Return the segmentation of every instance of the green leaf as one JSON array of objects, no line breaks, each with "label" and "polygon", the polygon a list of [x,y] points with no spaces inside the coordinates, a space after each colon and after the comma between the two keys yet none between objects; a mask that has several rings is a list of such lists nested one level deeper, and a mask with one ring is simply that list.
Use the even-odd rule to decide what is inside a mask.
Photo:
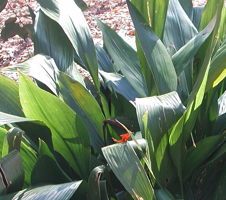
[{"label": "green leaf", "polygon": [[99,27],[102,31],[103,35],[104,44],[107,50],[114,62],[114,63],[117,67],[122,73],[128,81],[133,87],[140,96],[143,97],[147,96],[147,90],[145,81],[141,71],[135,50],[130,46],[114,31],[108,26],[100,21],[100,20],[96,19]]},{"label": "green leaf", "polygon": [[211,62],[210,68],[210,72],[208,78],[207,86],[206,87],[206,91],[207,91],[212,88],[219,84],[222,80],[223,81],[226,75],[225,65],[226,57],[226,39],[225,37],[224,42],[220,47],[214,56]]},{"label": "green leaf", "polygon": [[180,74],[184,69],[191,59],[193,59],[199,48],[208,37],[211,33],[215,25],[216,21],[216,16],[215,16],[206,27],[195,36],[182,47],[172,56],[172,60],[175,67],[175,68],[177,75],[181,75]]},{"label": "green leaf", "polygon": [[4,41],[6,41],[10,38],[18,34],[19,34],[19,33],[21,29],[20,25],[17,23],[7,23],[4,28],[3,28],[1,32],[1,36]]},{"label": "green leaf", "polygon": [[82,0],[74,0],[78,7],[83,11],[87,9],[88,9],[87,4]]},{"label": "green leaf", "polygon": [[79,190],[79,186],[81,185],[82,181],[74,181],[76,182],[71,182],[62,184],[52,185],[47,185],[35,187],[30,187],[26,189],[13,194],[2,196],[0,198],[4,198],[6,200],[15,200],[20,198],[22,199],[26,199],[39,200],[45,198],[57,200],[63,200],[61,199],[67,200],[71,199],[73,196],[74,198],[76,197],[72,195],[75,193],[76,195],[76,191]]},{"label": "green leaf", "polygon": [[40,140],[39,141],[39,147],[38,158],[36,163],[33,169],[31,176],[31,184],[33,185],[42,183],[57,184],[68,182],[72,181],[60,167],[57,162],[54,156],[50,151],[48,147],[44,141]]},{"label": "green leaf", "polygon": [[172,128],[170,131],[169,143],[170,145],[170,151],[171,157],[177,170],[178,175],[181,186],[181,192],[183,196],[182,179],[182,166],[183,160],[186,154],[185,145],[186,142],[195,124],[195,122],[199,113],[200,107],[201,104],[204,96],[207,79],[209,70],[210,60],[211,53],[212,53],[211,48],[209,48],[208,53],[206,56],[198,78],[194,87],[188,101],[188,107],[186,111],[183,115],[176,123]]},{"label": "green leaf", "polygon": [[159,190],[155,190],[156,200],[164,200],[162,199],[167,200],[174,200],[175,198],[170,194],[171,193],[163,189],[157,189]]},{"label": "green leaf", "polygon": [[176,172],[170,157],[170,152],[168,138],[168,131],[173,124],[181,117],[185,109],[177,93],[174,92],[163,95],[144,98],[136,98],[136,108],[138,120],[142,133],[145,137],[148,142],[151,164],[152,171],[157,180],[158,184],[163,187],[174,182],[176,178]]},{"label": "green leaf", "polygon": [[171,59],[166,49],[160,40],[156,35],[153,30],[148,24],[135,7],[128,1],[127,0],[128,7],[135,27],[136,33],[143,50],[145,56],[152,73],[156,86],[158,90],[159,94],[164,94],[169,92],[174,91],[177,89],[177,78],[175,70]]},{"label": "green leaf", "polygon": [[225,197],[226,193],[226,187],[225,189],[226,183],[226,167],[224,163],[222,174],[221,172],[220,177],[220,179],[216,187],[214,194],[214,199],[223,199]]},{"label": "green leaf", "polygon": [[98,68],[103,71],[108,72],[116,72],[116,70],[114,68],[113,64],[111,60],[103,48],[98,45],[94,45],[96,46],[96,50],[98,62]]},{"label": "green leaf", "polygon": [[[110,176],[106,167],[104,166],[98,166],[94,168],[91,173],[88,182],[88,190],[87,199],[92,200],[101,200],[105,194],[108,197],[105,199],[109,199],[114,200],[119,199],[115,196],[113,188],[111,184]],[[101,177],[105,177],[106,181],[104,181],[104,186],[106,187],[101,187],[103,178]]]},{"label": "green leaf", "polygon": [[0,179],[1,179],[0,184],[0,195],[17,191],[21,189],[23,185],[24,177],[24,171],[21,157],[20,153],[16,150],[14,150],[4,157],[0,159],[1,172],[0,173],[1,174]]},{"label": "green leaf", "polygon": [[[57,78],[58,75],[59,77],[59,70],[56,65],[54,60],[48,56],[42,55],[43,54],[38,54],[26,61],[21,63],[6,67],[1,70],[4,72],[17,72],[19,68],[22,73],[26,75],[31,76],[35,79],[46,85],[56,96],[60,96],[59,84]],[[71,76],[82,84],[85,85],[79,73],[79,71],[76,75],[74,70],[73,73],[68,74]]]},{"label": "green leaf", "polygon": [[101,149],[104,145],[104,140],[103,129],[102,124],[105,119],[105,118],[100,107],[97,102],[87,89],[83,87],[80,83],[74,80],[65,74],[61,72],[59,72],[58,80],[59,84],[60,91],[62,95],[62,97],[65,103],[73,109],[76,113],[84,122],[89,132],[90,137],[92,146],[96,149],[95,150],[101,153]]},{"label": "green leaf", "polygon": [[16,150],[20,151],[21,142],[22,138],[22,136],[24,133],[25,132],[20,129],[15,127],[13,128],[12,128],[7,132],[6,136],[8,144],[8,148],[9,146],[8,151],[9,153],[14,150]]},{"label": "green leaf", "polygon": [[6,113],[23,117],[24,115],[22,111],[18,96],[19,96],[18,84],[14,81],[0,74],[0,96],[1,102],[0,107],[0,111]]},{"label": "green leaf", "polygon": [[[21,64],[6,68],[6,70],[12,70],[19,69],[29,75],[33,77],[44,84],[51,89],[52,92],[59,97],[78,114],[85,123],[87,127],[90,134],[91,142],[92,146],[100,153],[102,153],[100,149],[104,146],[104,139],[103,134],[102,123],[105,119],[101,109],[97,102],[87,89],[82,86],[83,82],[79,76],[77,80],[74,80],[68,76],[64,73],[58,70],[53,60],[46,56],[40,55],[36,55],[36,56]],[[88,106],[83,102],[89,102],[89,106]],[[78,79],[82,84],[77,81]]]},{"label": "green leaf", "polygon": [[[34,53],[37,54],[43,53],[42,54],[48,55],[54,59],[59,70],[64,71],[66,71],[69,66],[73,64],[74,58],[74,49],[72,45],[64,31],[59,24],[47,16],[40,10],[36,17],[36,21],[34,35]],[[78,63],[80,63],[79,60]]]},{"label": "green leaf", "polygon": [[0,12],[4,9],[8,1],[9,0],[0,0]]},{"label": "green leaf", "polygon": [[217,16],[216,23],[213,31],[209,38],[206,40],[199,50],[197,55],[196,58],[197,66],[194,66],[197,68],[197,72],[199,72],[201,66],[204,61],[203,62],[206,53],[207,55],[209,44],[214,43],[212,44],[217,46],[216,47],[220,44],[222,37],[222,33],[220,36],[219,34],[223,31],[223,34],[225,34],[225,27],[223,26],[222,21],[224,21],[225,17],[225,12],[223,12],[225,9],[224,4],[224,0],[219,0],[215,1],[213,0],[209,0],[206,5],[203,11],[201,19],[200,24],[199,30],[202,30],[211,20],[214,16],[215,15]]},{"label": "green leaf", "polygon": [[20,94],[20,100],[26,117],[30,118],[37,119],[44,122],[50,129],[52,133],[53,145],[55,150],[61,153],[65,159],[69,162],[71,166],[79,176],[85,179],[88,179],[89,170],[89,166],[90,152],[90,142],[88,133],[84,123],[82,121],[66,104],[56,97],[47,92],[42,90],[35,86],[29,78],[21,74],[20,75],[20,82],[19,86]]},{"label": "green leaf", "polygon": [[24,179],[24,183],[23,188],[30,186],[31,182],[31,174],[37,160],[37,153],[31,148],[34,146],[30,146],[28,145],[24,143],[26,142],[21,142],[21,146],[20,153],[22,158],[22,162],[24,167],[25,176]]},{"label": "green leaf", "polygon": [[165,24],[165,23],[167,12],[169,1],[170,0],[161,1],[155,0],[151,0],[139,1],[133,0],[131,1],[134,5],[139,11],[142,15],[144,19],[148,22],[149,20],[149,23],[158,37],[162,40],[163,39],[163,35]]},{"label": "green leaf", "polygon": [[129,101],[133,104],[135,98],[140,97],[140,96],[137,92],[128,81],[125,77],[119,74],[113,73],[109,73],[99,70],[99,72],[103,79],[106,85],[110,90],[121,94],[122,95]]},{"label": "green leaf", "polygon": [[[179,0],[172,0],[170,1],[169,2],[169,6],[165,25],[164,36],[163,40],[165,45],[168,49],[172,48],[177,51],[178,50],[183,46],[192,38],[199,32],[197,30],[183,9],[178,1]],[[170,51],[170,55],[174,55],[172,51]]]},{"label": "green leaf", "polygon": [[103,148],[102,149],[104,156],[114,173],[126,189],[134,199],[141,199],[148,200],[155,199],[154,192],[154,191],[146,173],[137,156],[134,151],[129,142],[125,142],[127,143],[122,143],[108,146]]},{"label": "green leaf", "polygon": [[17,116],[8,114],[6,113],[0,112],[0,126],[11,123],[21,122],[30,121],[35,121],[31,119],[29,119],[22,117]]},{"label": "green leaf", "polygon": [[64,0],[52,0],[48,1],[42,0],[38,0],[42,10],[47,16],[57,22],[62,28],[70,41],[76,52],[79,56],[84,64],[86,68],[90,73],[97,89],[99,92],[98,73],[98,64],[95,49],[91,35],[89,29],[82,12],[76,5],[73,0],[68,0],[66,6]]},{"label": "green leaf", "polygon": [[215,149],[219,146],[224,139],[224,136],[222,135],[218,135],[220,136],[214,136],[208,137],[203,139],[197,143],[196,142],[196,147],[193,147],[193,146],[189,149],[185,160],[184,159],[183,168],[183,182],[185,183],[195,170],[205,162],[203,161],[206,161],[213,151]]},{"label": "green leaf", "polygon": [[0,126],[7,124],[16,123],[17,123],[20,128],[26,132],[26,133],[33,142],[38,145],[38,138],[40,138],[44,140],[52,151],[53,147],[51,137],[51,133],[48,127],[42,122],[36,120],[20,117],[0,112]]},{"label": "green leaf", "polygon": [[0,158],[2,158],[4,154],[5,149],[4,151],[3,149],[5,145],[4,144],[5,140],[4,142],[5,138],[6,135],[7,131],[7,130],[1,127],[0,128]]}]

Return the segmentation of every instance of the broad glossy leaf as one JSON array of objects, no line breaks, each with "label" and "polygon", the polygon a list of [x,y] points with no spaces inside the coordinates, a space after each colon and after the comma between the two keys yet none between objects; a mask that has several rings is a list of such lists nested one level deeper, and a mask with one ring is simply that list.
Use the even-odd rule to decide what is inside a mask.
[{"label": "broad glossy leaf", "polygon": [[216,189],[222,174],[221,173],[223,169],[224,165],[224,163],[222,163],[221,159],[219,159],[216,161],[209,165],[205,165],[195,171],[192,177],[192,179],[190,183],[190,189],[189,193],[193,196],[191,198],[189,197],[185,199],[215,199],[214,197],[214,193]]},{"label": "broad glossy leaf", "polygon": [[39,141],[39,147],[38,158],[36,163],[33,169],[31,176],[31,184],[33,185],[43,183],[58,184],[72,181],[60,167],[57,162],[54,156],[50,151],[48,147],[44,141],[40,140]]},{"label": "broad glossy leaf", "polygon": [[[11,72],[16,72],[19,70],[18,69],[24,74],[32,77],[46,85],[55,95],[59,96],[60,94],[57,76],[59,76],[59,70],[55,63],[55,61],[50,57],[45,55],[39,54],[38,54],[26,61],[21,63],[6,67],[2,69],[2,71]],[[70,77],[71,76],[84,85],[84,82],[81,77],[79,73],[74,71],[74,73],[69,73]],[[74,67],[72,64],[67,70],[71,70],[69,69]]]},{"label": "broad glossy leaf", "polygon": [[[199,32],[197,30],[183,9],[178,1],[179,0],[170,0],[169,2],[169,6],[166,19],[164,35],[164,40],[163,40],[166,47],[169,48],[171,45],[176,51],[178,50],[183,46],[192,38]],[[170,54],[172,55],[171,51]]]},{"label": "broad glossy leaf", "polygon": [[74,181],[76,182],[72,182],[54,185],[50,185],[36,186],[30,187],[26,189],[13,194],[2,196],[0,198],[7,200],[16,200],[20,198],[21,200],[25,200],[29,199],[36,200],[45,199],[45,198],[57,200],[63,200],[61,199],[68,200],[72,198],[72,197],[75,198],[74,193],[76,193],[76,190],[78,190],[80,185],[81,185],[82,181]]},{"label": "broad glossy leaf", "polygon": [[20,151],[20,149],[22,137],[24,133],[25,132],[20,129],[16,127],[9,129],[6,135],[6,137],[8,144],[8,148],[9,146],[8,151],[9,153],[14,150]]},{"label": "broad glossy leaf", "polygon": [[42,90],[35,86],[29,78],[21,74],[20,75],[20,82],[19,86],[20,94],[20,100],[26,117],[30,118],[37,119],[44,122],[50,129],[52,133],[53,145],[55,150],[61,153],[65,159],[69,162],[71,166],[81,178],[87,179],[89,172],[89,164],[88,166],[90,155],[90,144],[89,135],[81,118],[69,108],[66,104],[56,97],[47,92]]},{"label": "broad glossy leaf", "polygon": [[174,200],[175,199],[170,192],[165,189],[166,190],[162,189],[159,189],[155,190],[155,192],[156,200],[164,200],[162,199],[167,200]]},{"label": "broad glossy leaf", "polygon": [[106,85],[109,89],[121,94],[122,95],[129,101],[133,104],[135,98],[140,97],[140,96],[137,92],[128,81],[125,77],[119,74],[113,73],[108,73],[100,70],[99,72],[104,80],[104,81]]},{"label": "broad glossy leaf", "polygon": [[0,195],[2,195],[6,193],[9,193],[17,191],[21,189],[23,185],[24,177],[24,171],[21,157],[20,153],[16,150],[14,150],[4,157],[0,159],[1,170],[0,174],[1,172],[0,180],[1,178],[0,185]]},{"label": "broad glossy leaf", "polygon": [[[113,187],[112,187],[109,173],[106,167],[102,165],[103,166],[98,166],[93,169],[89,177],[88,184],[88,190],[87,199],[92,200],[99,200],[103,199],[104,194],[108,197],[105,199],[109,199],[114,200],[119,199],[115,196],[114,192]],[[101,188],[101,180],[103,180],[102,176],[105,179],[104,184],[105,188]]]},{"label": "broad glossy leaf", "polygon": [[[222,19],[224,22],[225,17],[225,13],[222,12],[223,8],[225,10],[224,4],[224,0],[216,0],[218,1],[213,0],[209,0],[206,5],[203,11],[201,19],[200,24],[199,30],[202,30],[211,20],[214,16],[215,14],[217,17],[215,27],[212,33],[209,38],[205,41],[201,48],[200,48],[196,57],[196,61],[197,63],[195,67],[197,68],[197,72],[199,71],[204,59],[205,55],[208,51],[209,44],[215,45],[221,41],[222,37],[222,35],[219,35],[220,32],[222,28]],[[225,35],[225,29],[223,32],[224,32]]]},{"label": "broad glossy leaf", "polygon": [[34,50],[35,54],[39,54],[41,53],[49,56],[53,58],[59,70],[64,71],[73,63],[74,59],[74,49],[72,45],[64,31],[58,23],[52,19],[47,16],[40,10],[36,17],[36,21],[34,35]]},{"label": "broad glossy leaf", "polygon": [[196,83],[189,98],[187,106],[188,107],[186,111],[183,115],[176,123],[172,128],[170,132],[169,142],[170,146],[170,151],[171,157],[177,170],[178,176],[180,181],[182,194],[183,194],[182,181],[182,166],[183,160],[186,154],[185,145],[186,142],[194,126],[196,120],[199,113],[200,106],[202,102],[204,96],[206,83],[207,81],[208,74],[210,61],[211,51],[212,49],[210,48],[207,55],[206,56],[198,78]]},{"label": "broad glossy leaf", "polygon": [[[166,21],[164,34],[163,41],[168,51],[171,56],[176,52],[183,46],[192,38],[197,34],[197,31],[195,27],[183,9],[178,1],[179,0],[170,0],[169,4]],[[179,59],[187,59],[184,63],[180,63],[179,62],[177,66],[174,65],[178,78],[178,86],[179,86],[177,91],[180,96],[182,100],[182,101],[188,97],[192,89],[192,70],[193,66],[191,60],[193,57],[188,54],[184,54],[184,55],[179,57]],[[177,70],[178,66],[184,69],[183,73],[181,69],[180,73],[177,72]]]},{"label": "broad glossy leaf", "polygon": [[0,74],[0,96],[1,102],[0,107],[0,111],[6,113],[23,117],[24,116],[19,100],[19,95],[18,84],[14,81]]},{"label": "broad glossy leaf", "polygon": [[[226,57],[226,44],[224,43],[223,43],[218,50],[214,56],[211,62],[210,68],[210,72],[208,78],[207,86],[206,87],[206,91],[207,91],[212,88],[219,84],[222,80],[223,81],[226,75],[225,65]],[[226,39],[224,40],[225,42],[226,40]]]},{"label": "broad glossy leaf", "polygon": [[103,153],[109,165],[113,171],[114,173],[126,189],[134,199],[137,199],[141,198],[145,200],[150,200],[155,198],[154,193],[154,191],[146,173],[138,158],[133,149],[128,142],[124,143],[123,143],[112,145],[102,148]]},{"label": "broad glossy leaf", "polygon": [[134,24],[137,36],[142,47],[143,51],[148,63],[152,73],[159,94],[164,94],[169,92],[174,91],[177,89],[177,78],[175,70],[171,59],[166,49],[159,38],[156,35],[153,30],[148,24],[136,8],[128,1],[127,0],[128,7]]},{"label": "broad glossy leaf", "polygon": [[185,183],[195,170],[204,163],[215,149],[224,141],[224,136],[222,135],[218,135],[220,136],[214,136],[208,137],[203,139],[197,143],[196,142],[196,147],[194,147],[192,146],[189,150],[188,148],[188,152],[183,164],[183,182]]},{"label": "broad glossy leaf", "polygon": [[0,0],[0,12],[4,9],[8,1],[9,0]]},{"label": "broad glossy leaf", "polygon": [[30,121],[35,121],[31,119],[29,119],[22,117],[17,116],[8,114],[6,113],[0,112],[0,126],[11,123],[21,122]]},{"label": "broad glossy leaf", "polygon": [[[105,119],[102,112],[100,107],[97,102],[87,89],[82,86],[84,83],[79,74],[77,80],[72,79],[64,73],[60,72],[55,65],[54,60],[47,56],[40,55],[36,55],[36,56],[21,64],[6,68],[6,70],[14,70],[19,68],[22,72],[33,77],[39,81],[43,83],[50,88],[53,93],[58,96],[80,116],[85,123],[90,133],[91,143],[96,150],[101,152],[100,148],[104,146],[103,139],[103,134],[102,123]],[[89,102],[89,106],[84,102]],[[78,83],[79,80],[82,84]]]},{"label": "broad glossy leaf", "polygon": [[7,23],[3,29],[1,31],[1,38],[5,41],[6,41],[10,38],[18,34],[18,36],[21,29],[20,25],[17,23]]},{"label": "broad glossy leaf", "polygon": [[21,142],[21,146],[20,153],[22,158],[22,162],[24,167],[24,174],[25,172],[24,183],[23,188],[30,186],[31,182],[31,174],[37,160],[37,153],[33,150],[33,146],[30,145],[30,146],[24,142]]},{"label": "broad glossy leaf", "polygon": [[[24,141],[20,142],[20,141],[13,142],[16,143],[20,143],[20,149],[19,149],[22,160],[24,173],[23,187],[24,188],[30,186],[30,181],[31,173],[36,162],[37,158],[36,152],[32,149],[33,147],[32,145],[24,142],[25,138],[23,136],[22,140]],[[14,130],[9,133],[9,131],[7,134],[5,133],[1,130],[0,134],[1,142],[0,148],[1,156],[4,156],[8,154],[8,151],[10,144],[8,145],[5,138],[6,137],[10,134],[11,136],[16,135],[18,134],[16,132],[14,135],[14,131],[17,132],[17,130]],[[13,165],[12,163],[9,165]],[[2,144],[3,141],[3,146]],[[21,189],[20,187],[19,189]]]},{"label": "broad glossy leaf", "polygon": [[163,39],[163,35],[165,24],[165,23],[167,12],[169,1],[169,0],[162,1],[154,0],[149,0],[141,1],[133,0],[131,1],[134,5],[139,11],[147,22],[148,20],[150,24],[156,34],[161,40]]},{"label": "broad glossy leaf", "polygon": [[[136,107],[138,119],[139,124],[143,135],[145,135],[145,139],[148,141],[150,156],[152,170],[159,184],[163,187],[175,181],[176,176],[176,172],[170,157],[170,152],[168,138],[168,131],[173,124],[181,117],[185,109],[177,93],[173,92],[168,94],[163,95],[144,98],[136,98]],[[146,113],[148,117],[144,120],[144,116]]]},{"label": "broad glossy leaf", "polygon": [[5,157],[5,149],[3,151],[3,148],[5,148],[5,141],[5,137],[7,133],[7,130],[1,127],[0,128],[0,157],[1,159],[4,155]]},{"label": "broad glossy leaf", "polygon": [[174,64],[177,75],[181,75],[180,74],[184,69],[191,59],[193,59],[199,48],[208,37],[211,33],[215,25],[216,21],[216,16],[215,16],[206,27],[195,36],[183,46],[172,56],[172,60]]},{"label": "broad glossy leaf", "polygon": [[15,123],[23,130],[24,130],[31,140],[37,145],[38,145],[38,138],[40,138],[44,140],[48,145],[50,149],[53,149],[52,145],[51,134],[49,129],[44,123],[37,120],[30,119],[22,117],[15,116],[13,115],[8,115],[10,114],[0,112],[0,126],[7,124]]},{"label": "broad glossy leaf", "polygon": [[84,10],[88,9],[87,4],[82,0],[74,0],[77,5],[80,9],[84,11]]},{"label": "broad glossy leaf", "polygon": [[81,118],[84,122],[89,132],[90,137],[92,146],[96,149],[95,150],[101,153],[101,149],[104,145],[104,138],[102,124],[105,118],[100,107],[97,102],[87,89],[78,82],[72,79],[68,76],[65,74],[61,72],[59,72],[58,80],[59,84],[60,91],[62,96],[62,98],[67,105],[76,112],[77,115],[81,117]]},{"label": "broad glossy leaf", "polygon": [[128,81],[133,87],[140,96],[143,97],[147,96],[147,89],[145,81],[140,68],[138,58],[137,60],[137,55],[134,49],[130,46],[114,31],[108,26],[97,19],[97,23],[103,34],[103,36],[104,44],[107,50],[114,62],[114,63],[117,67],[122,73]]},{"label": "broad glossy leaf", "polygon": [[98,74],[98,64],[95,49],[91,35],[89,29],[82,12],[76,5],[73,0],[68,0],[66,4],[64,0],[52,0],[48,1],[42,0],[38,0],[42,10],[46,15],[58,23],[62,28],[70,41],[76,52],[79,56],[84,64],[86,68],[90,73],[92,77],[96,87],[99,91]]},{"label": "broad glossy leaf", "polygon": [[225,188],[226,184],[226,167],[224,163],[222,174],[221,172],[220,179],[217,185],[214,193],[214,197],[212,198],[217,199],[223,199],[225,197],[226,193],[226,186]]},{"label": "broad glossy leaf", "polygon": [[204,8],[204,6],[193,7],[193,3],[192,0],[179,0],[180,3],[182,7],[186,13],[197,29],[199,29],[199,27],[202,11]]},{"label": "broad glossy leaf", "polygon": [[114,66],[111,59],[109,57],[103,48],[98,45],[96,45],[96,50],[98,62],[98,68],[103,71],[108,72],[116,72],[116,71],[113,66]]},{"label": "broad glossy leaf", "polygon": [[220,97],[219,99],[218,97],[218,103],[217,101],[218,105],[218,109],[219,107],[218,111],[218,115],[220,116],[226,113],[226,91],[224,91],[224,92]]}]

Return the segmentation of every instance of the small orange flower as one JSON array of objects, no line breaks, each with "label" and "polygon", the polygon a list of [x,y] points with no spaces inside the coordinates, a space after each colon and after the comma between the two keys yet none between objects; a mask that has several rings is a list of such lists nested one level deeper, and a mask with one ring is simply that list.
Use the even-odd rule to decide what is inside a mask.
[{"label": "small orange flower", "polygon": [[119,140],[117,140],[113,138],[112,138],[114,142],[120,143],[124,142],[128,142],[126,141],[130,138],[130,134],[128,133],[124,133],[126,134],[122,134],[119,136],[123,139]]}]

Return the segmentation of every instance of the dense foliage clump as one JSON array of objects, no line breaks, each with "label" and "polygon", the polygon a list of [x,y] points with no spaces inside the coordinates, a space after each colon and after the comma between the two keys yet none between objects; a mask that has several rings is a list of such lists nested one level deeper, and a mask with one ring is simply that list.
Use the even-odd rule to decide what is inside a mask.
[{"label": "dense foliage clump", "polygon": [[[191,1],[180,0],[160,1],[151,0],[147,1],[128,0],[127,4],[136,30],[136,51],[109,27],[98,19],[97,23],[103,34],[103,47],[94,44],[84,17],[77,1],[68,0],[66,5],[64,0],[38,0],[41,8],[34,18],[34,30],[32,34],[35,56],[22,63],[3,68],[2,71],[19,71],[19,84],[5,77],[0,76],[0,145],[2,185],[0,185],[1,198],[7,199],[40,198],[57,199],[209,199],[223,199],[225,195],[225,164],[226,160],[225,131],[225,56],[226,52],[225,21],[226,10],[223,0],[209,0],[205,7],[194,8]],[[78,65],[89,71],[92,81],[82,76],[77,69]]]}]

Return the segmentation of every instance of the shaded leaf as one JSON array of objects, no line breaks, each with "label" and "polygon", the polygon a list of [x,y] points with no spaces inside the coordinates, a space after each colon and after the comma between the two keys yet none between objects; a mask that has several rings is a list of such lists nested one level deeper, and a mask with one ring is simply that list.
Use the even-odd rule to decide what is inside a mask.
[{"label": "shaded leaf", "polygon": [[165,23],[167,12],[169,1],[170,0],[161,1],[155,0],[151,0],[139,1],[133,0],[131,1],[134,5],[139,11],[142,15],[145,20],[148,21],[149,21],[150,26],[151,26],[156,34],[161,40],[163,39],[163,35],[165,24]]},{"label": "shaded leaf", "polygon": [[216,149],[224,140],[224,137],[226,136],[220,135],[218,136],[213,136],[202,139],[200,142],[196,143],[196,147],[191,147],[188,151],[187,155],[184,161],[183,174],[183,180],[185,183],[194,171],[196,169],[203,164],[204,161],[208,159],[208,155],[209,157],[215,148]]},{"label": "shaded leaf", "polygon": [[124,143],[112,145],[102,148],[103,153],[109,165],[117,177],[126,189],[134,199],[137,199],[141,198],[145,200],[148,199],[146,200],[154,199],[154,191],[146,173],[138,158],[133,149],[130,145],[129,142],[125,142],[127,143]]},{"label": "shaded leaf", "polygon": [[[103,196],[106,195],[106,199],[116,200],[119,199],[115,196],[113,188],[111,184],[110,176],[106,167],[104,166],[96,166],[92,171],[89,177],[88,184],[88,190],[87,199],[92,200],[99,200],[103,199]],[[106,181],[104,181],[104,187],[101,187],[101,180],[103,180],[102,176],[103,177],[105,177]]]},{"label": "shaded leaf", "polygon": [[13,128],[12,128],[7,132],[6,137],[8,142],[9,150],[8,152],[10,153],[11,151],[16,150],[20,151],[21,142],[23,134],[25,134],[23,133],[25,132],[20,129],[15,127]]},{"label": "shaded leaf", "polygon": [[135,103],[133,103],[135,99],[136,98],[141,96],[137,93],[137,92],[128,81],[125,77],[119,74],[113,73],[109,73],[99,70],[99,72],[101,75],[105,83],[109,89],[121,94],[122,95],[130,102],[133,104]]},{"label": "shaded leaf", "polygon": [[81,186],[82,181],[74,181],[76,182],[71,182],[62,184],[54,185],[50,185],[38,186],[30,187],[26,189],[13,194],[6,195],[1,197],[0,198],[4,198],[6,200],[15,200],[20,198],[22,200],[28,199],[39,200],[48,197],[48,199],[60,200],[64,199],[65,200],[69,200],[79,188],[80,184]]},{"label": "shaded leaf", "polygon": [[68,182],[70,182],[72,181],[60,167],[56,161],[55,157],[54,156],[50,151],[48,147],[44,141],[40,140],[39,141],[39,147],[38,158],[36,163],[33,169],[31,176],[31,184],[33,185],[42,183],[57,184]]},{"label": "shaded leaf", "polygon": [[127,1],[128,7],[134,24],[137,36],[142,47],[143,51],[148,63],[152,73],[156,86],[158,90],[159,94],[164,94],[169,92],[174,91],[177,89],[177,78],[175,70],[171,59],[166,49],[160,40],[156,35],[153,30],[148,24],[135,7],[129,2],[131,1]]},{"label": "shaded leaf", "polygon": [[95,150],[101,153],[101,149],[104,145],[104,140],[102,124],[105,118],[100,107],[97,102],[87,89],[83,87],[80,83],[74,80],[65,74],[61,72],[59,72],[58,80],[59,82],[60,91],[62,95],[62,97],[65,103],[73,109],[76,113],[84,122],[85,123],[90,135],[91,143]]},{"label": "shaded leaf", "polygon": [[74,0],[78,7],[83,11],[87,9],[88,9],[88,7],[86,3],[82,0]]},{"label": "shaded leaf", "polygon": [[1,172],[0,180],[1,178],[0,185],[0,194],[2,195],[7,193],[11,193],[19,190],[22,188],[24,179],[24,171],[21,157],[20,153],[16,150],[14,150],[4,157],[0,159],[0,166]]},{"label": "shaded leaf", "polygon": [[172,56],[172,60],[174,64],[177,75],[181,75],[180,74],[184,69],[191,59],[193,59],[199,48],[208,37],[211,33],[215,25],[216,21],[216,15],[205,28],[201,31],[194,37],[189,41],[182,47]]},{"label": "shaded leaf", "polygon": [[4,9],[8,1],[9,0],[0,0],[0,12]]},{"label": "shaded leaf", "polygon": [[122,73],[128,81],[133,87],[140,96],[143,97],[147,96],[147,90],[145,81],[141,71],[135,50],[130,46],[114,31],[108,26],[100,21],[100,20],[96,19],[99,27],[102,31],[103,35],[104,44],[107,50],[114,62],[114,63],[117,67]]},{"label": "shaded leaf", "polygon": [[35,27],[34,38],[34,53],[37,54],[43,53],[42,54],[48,55],[54,59],[59,70],[64,71],[73,63],[74,57],[74,50],[72,45],[68,38],[65,34],[63,30],[58,23],[53,20],[47,16],[40,10],[38,14],[37,14]]},{"label": "shaded leaf", "polygon": [[9,23],[2,29],[1,34],[1,36],[4,41],[6,41],[10,38],[18,34],[19,34],[19,33],[21,29],[21,28],[18,23]]},{"label": "shaded leaf", "polygon": [[185,109],[177,93],[173,92],[163,95],[144,98],[136,98],[136,109],[139,123],[141,131],[148,143],[151,163],[151,167],[154,175],[156,178],[159,185],[163,187],[175,181],[176,177],[176,173],[175,169],[171,160],[170,153],[168,136],[168,132],[171,127],[182,115]]},{"label": "shaded leaf", "polygon": [[58,23],[62,28],[70,41],[76,52],[79,56],[84,64],[86,68],[90,73],[96,87],[99,92],[98,73],[98,64],[96,56],[95,48],[93,42],[89,29],[82,12],[76,5],[73,0],[67,1],[67,6],[65,6],[65,1],[61,0],[54,0],[48,1],[42,0],[38,0],[42,10],[46,15]]}]

